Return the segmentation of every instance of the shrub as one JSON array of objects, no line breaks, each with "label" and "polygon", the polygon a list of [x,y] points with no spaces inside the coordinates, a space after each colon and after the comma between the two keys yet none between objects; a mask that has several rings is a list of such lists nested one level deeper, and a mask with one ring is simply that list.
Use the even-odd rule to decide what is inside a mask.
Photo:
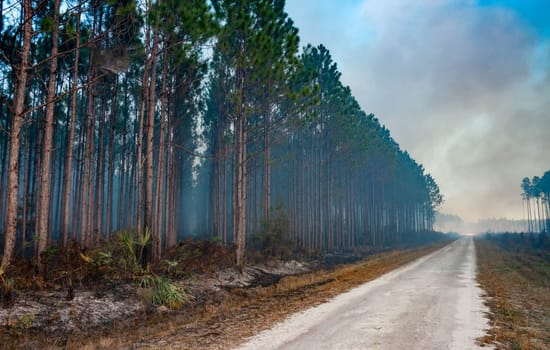
[{"label": "shrub", "polygon": [[273,211],[269,220],[262,220],[262,229],[260,233],[252,236],[252,248],[262,253],[263,256],[276,257],[283,259],[287,259],[293,256],[293,253],[297,245],[296,242],[289,237],[289,219],[287,214],[281,205]]},{"label": "shrub", "polygon": [[139,282],[140,287],[149,289],[148,297],[148,301],[157,306],[163,305],[172,308],[178,308],[188,301],[190,297],[180,286],[178,286],[165,277],[152,274],[147,274],[142,276]]},{"label": "shrub", "polygon": [[141,273],[143,269],[142,263],[146,249],[152,242],[152,232],[147,228],[143,233],[128,231],[121,231],[117,233],[116,238],[108,250],[104,251],[101,256],[97,256],[105,263],[114,264],[118,269],[122,270],[127,277],[133,277],[133,276]]},{"label": "shrub", "polygon": [[231,266],[234,262],[234,248],[225,246],[219,242],[215,242],[210,240],[201,240],[187,239],[189,240],[180,241],[177,246],[172,248],[167,252],[165,262],[167,272],[173,277],[181,277],[193,273],[201,273],[210,272]]}]

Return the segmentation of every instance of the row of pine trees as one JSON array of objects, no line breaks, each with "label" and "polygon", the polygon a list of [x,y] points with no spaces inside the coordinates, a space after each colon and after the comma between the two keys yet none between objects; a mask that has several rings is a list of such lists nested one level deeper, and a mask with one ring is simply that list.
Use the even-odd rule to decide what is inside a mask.
[{"label": "row of pine trees", "polygon": [[285,235],[304,248],[324,252],[364,246],[379,247],[393,244],[413,235],[432,230],[435,208],[443,201],[436,183],[392,138],[389,131],[371,114],[364,113],[349,89],[340,82],[340,73],[327,48],[308,45],[300,49],[298,30],[285,12],[285,0],[164,0],[137,2],[133,0],[106,1],[96,0],[0,0],[0,234],[2,238],[2,268],[8,266],[16,256],[34,254],[39,265],[42,251],[50,244],[67,244],[71,239],[89,248],[110,240],[119,229],[153,232],[151,259],[158,259],[183,236],[215,237],[227,244],[235,244],[238,265],[244,264],[246,246],[252,235],[267,231],[277,222],[284,224]]},{"label": "row of pine trees", "polygon": [[522,181],[521,185],[525,216],[527,221],[527,232],[550,232],[550,170],[544,173],[542,177],[536,176],[531,179],[525,177]]}]

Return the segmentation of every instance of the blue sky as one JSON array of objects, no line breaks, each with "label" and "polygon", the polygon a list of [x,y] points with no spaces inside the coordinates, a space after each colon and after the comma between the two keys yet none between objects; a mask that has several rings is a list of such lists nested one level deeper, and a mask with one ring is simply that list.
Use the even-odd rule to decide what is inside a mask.
[{"label": "blue sky", "polygon": [[493,0],[483,0],[478,2],[479,6],[490,6],[506,8],[514,12],[518,17],[522,19],[528,24],[540,35],[544,37],[550,36],[550,1],[546,0],[499,0],[501,1]]},{"label": "blue sky", "polygon": [[504,1],[476,0],[287,0],[287,11],[299,29],[302,44],[323,44],[329,49],[341,72],[344,84],[349,85],[365,111],[375,113],[391,131],[396,141],[434,176],[446,198],[442,211],[474,221],[486,217],[519,218],[523,216],[519,185],[523,177],[539,175],[550,168],[550,28],[550,0],[510,0]]}]

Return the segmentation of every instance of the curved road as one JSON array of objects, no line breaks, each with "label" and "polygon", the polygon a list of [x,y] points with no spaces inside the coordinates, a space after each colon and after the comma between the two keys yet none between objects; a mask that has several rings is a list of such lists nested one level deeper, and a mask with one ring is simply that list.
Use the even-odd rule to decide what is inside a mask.
[{"label": "curved road", "polygon": [[484,329],[488,328],[487,320],[484,316],[486,309],[480,296],[481,291],[475,280],[476,268],[474,243],[472,237],[465,237],[423,258],[345,293],[326,303],[292,316],[280,324],[249,339],[239,350],[266,349],[288,350],[293,349],[423,349],[476,349],[475,338],[485,335]]}]

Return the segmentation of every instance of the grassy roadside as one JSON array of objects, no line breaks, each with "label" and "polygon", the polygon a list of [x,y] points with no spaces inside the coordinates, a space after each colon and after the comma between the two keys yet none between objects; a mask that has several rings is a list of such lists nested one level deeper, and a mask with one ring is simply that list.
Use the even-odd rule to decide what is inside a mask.
[{"label": "grassy roadside", "polygon": [[490,317],[492,326],[488,336],[481,341],[495,345],[500,349],[550,349],[550,261],[548,261],[548,254],[518,246],[499,246],[495,242],[484,239],[476,239],[476,245],[478,269],[478,280],[481,286],[488,294],[488,302],[491,312]]},{"label": "grassy roadside", "polygon": [[447,243],[439,243],[428,247],[384,253],[372,256],[360,262],[342,266],[329,270],[322,270],[302,275],[283,278],[279,283],[268,287],[259,287],[246,289],[240,288],[223,291],[215,295],[205,296],[203,300],[197,300],[183,312],[160,316],[156,319],[137,323],[130,329],[125,329],[87,339],[72,339],[66,346],[70,349],[114,349],[118,348],[143,349],[226,349],[236,345],[244,338],[255,334],[286,318],[291,314],[319,304],[339,294],[443,247]]}]

